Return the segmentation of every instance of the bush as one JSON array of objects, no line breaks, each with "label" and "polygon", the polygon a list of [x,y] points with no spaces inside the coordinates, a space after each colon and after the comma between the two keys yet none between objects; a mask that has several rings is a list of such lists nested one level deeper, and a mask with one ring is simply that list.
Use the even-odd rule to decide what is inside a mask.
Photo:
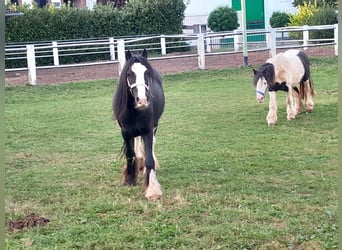
[{"label": "bush", "polygon": [[317,10],[319,9],[312,4],[310,3],[304,3],[304,5],[302,6],[298,6],[298,12],[294,14],[289,17],[289,25],[292,26],[298,26],[309,25],[310,18],[311,18]]},{"label": "bush", "polygon": [[208,21],[208,25],[212,31],[218,32],[221,31],[231,31],[235,29],[239,26],[238,21],[238,19],[236,11],[231,8],[222,6],[215,9],[209,14]]},{"label": "bush", "polygon": [[280,12],[278,11],[273,13],[270,19],[270,25],[272,28],[283,27],[287,26],[289,22],[289,18],[290,18],[289,14],[284,12]]},{"label": "bush", "polygon": [[[314,14],[310,19],[309,21],[309,25],[324,25],[335,24],[337,20],[337,15],[335,10],[333,6],[325,5],[327,6],[325,6],[321,8],[316,12]],[[334,31],[332,30],[319,30],[315,31],[311,31],[310,38],[316,39],[333,38],[334,36]]]},{"label": "bush", "polygon": [[71,8],[64,5],[61,9],[57,9],[52,6],[47,6],[43,8],[36,8],[30,9],[26,7],[15,7],[16,10],[22,11],[24,15],[19,17],[6,19],[5,24],[6,24],[5,39],[6,43],[15,42],[45,41],[105,37],[134,35],[161,34],[177,34],[182,32],[182,22],[184,17],[185,5],[183,0],[136,0],[130,2],[120,11],[109,5],[96,6],[93,11],[83,8]]},{"label": "bush", "polygon": [[[40,8],[35,7],[31,9],[26,6],[11,6],[14,10],[24,12],[23,16],[5,19],[5,42],[9,43],[66,40],[73,39],[83,39],[107,37],[116,37],[132,35],[171,34],[177,34],[182,33],[182,22],[184,17],[185,5],[183,0],[137,0],[128,2],[130,3],[119,11],[110,5],[100,5],[95,7],[93,11],[83,8],[71,8],[65,5],[58,9],[51,6]],[[99,54],[96,55],[66,56],[61,58],[61,63],[73,63],[108,59],[105,55]],[[6,61],[6,68],[21,67],[26,67],[26,60],[16,60],[12,61]],[[52,65],[52,60],[50,58],[37,59],[37,65]]]}]

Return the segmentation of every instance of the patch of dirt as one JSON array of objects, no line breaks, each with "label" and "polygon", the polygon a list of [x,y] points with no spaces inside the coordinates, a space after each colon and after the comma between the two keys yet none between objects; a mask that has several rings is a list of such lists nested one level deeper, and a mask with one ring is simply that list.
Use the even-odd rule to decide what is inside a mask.
[{"label": "patch of dirt", "polygon": [[47,225],[50,220],[46,218],[42,217],[40,217],[34,213],[28,214],[25,218],[14,221],[11,221],[7,222],[7,228],[9,231],[18,230],[22,230],[26,228],[38,227]]},{"label": "patch of dirt", "polygon": [[[57,84],[69,82],[74,82],[105,79],[114,79],[118,77],[118,63],[115,62],[101,65],[82,66],[70,67],[62,67],[46,69],[37,69],[37,85],[50,84]],[[162,74],[166,74],[200,70],[198,67],[198,56],[188,56],[190,57],[178,58],[168,58],[155,60],[151,60],[151,64]],[[220,69],[236,67],[243,67],[243,53],[231,53],[233,54],[215,55],[205,56],[205,65],[207,70],[216,69]],[[9,72],[5,72],[5,85],[26,85],[28,82],[28,73],[26,69],[21,71]],[[331,46],[327,47],[311,47],[304,51],[311,57],[334,56],[334,47]],[[269,51],[248,52],[248,64],[252,66],[256,66],[265,62],[269,57]],[[283,50],[278,49],[277,54]]]}]

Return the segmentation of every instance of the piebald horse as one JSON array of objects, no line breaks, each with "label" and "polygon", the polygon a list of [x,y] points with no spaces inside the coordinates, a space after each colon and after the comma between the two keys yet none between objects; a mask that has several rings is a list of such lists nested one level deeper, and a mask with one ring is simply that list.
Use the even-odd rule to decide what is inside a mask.
[{"label": "piebald horse", "polygon": [[113,113],[121,129],[121,133],[124,141],[122,151],[126,158],[126,164],[123,165],[124,185],[136,185],[138,175],[140,170],[144,169],[144,174],[145,196],[148,200],[158,200],[162,195],[161,188],[156,176],[156,167],[158,163],[154,153],[155,136],[159,120],[164,110],[165,100],[162,84],[162,80],[160,75],[151,65],[147,59],[147,51],[144,49],[141,55],[132,55],[130,51],[126,51],[126,61],[119,78],[119,82],[113,97]]},{"label": "piebald horse", "polygon": [[287,96],[286,100],[287,106],[287,120],[293,120],[298,113],[302,112],[303,107],[302,100],[305,100],[305,103],[307,112],[312,112],[314,107],[313,97],[314,93],[314,87],[310,72],[309,60],[306,54],[299,50],[287,50],[286,52],[277,54],[277,55],[267,60],[266,63],[262,64],[259,70],[253,69],[254,75],[253,82],[256,89],[256,98],[259,103],[264,101],[267,89],[268,89],[270,98],[269,103],[269,111],[266,119],[269,126],[276,124],[277,120],[277,110],[276,91],[280,90],[287,92]]}]

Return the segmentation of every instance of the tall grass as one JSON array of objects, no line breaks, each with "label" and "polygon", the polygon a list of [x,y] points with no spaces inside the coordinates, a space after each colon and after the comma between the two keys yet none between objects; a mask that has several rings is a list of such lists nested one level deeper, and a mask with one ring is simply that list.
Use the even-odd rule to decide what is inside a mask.
[{"label": "tall grass", "polygon": [[277,126],[268,127],[266,123],[268,103],[256,104],[251,69],[233,69],[206,71],[167,75],[163,77],[166,100],[166,107],[158,129],[156,151],[161,168],[157,173],[164,195],[159,202],[149,202],[144,198],[142,186],[130,187],[122,186],[120,165],[124,162],[117,158],[122,142],[119,127],[112,121],[111,98],[116,85],[116,80],[32,87],[7,87],[5,91],[6,167],[6,221],[20,219],[32,212],[50,219],[48,226],[6,232],[6,249],[332,249],[337,248],[337,201],[336,197],[337,157],[337,58],[312,58],[312,72],[317,94],[314,100],[316,105],[313,113],[302,113],[293,122],[286,121],[285,93],[278,92],[279,113]]}]

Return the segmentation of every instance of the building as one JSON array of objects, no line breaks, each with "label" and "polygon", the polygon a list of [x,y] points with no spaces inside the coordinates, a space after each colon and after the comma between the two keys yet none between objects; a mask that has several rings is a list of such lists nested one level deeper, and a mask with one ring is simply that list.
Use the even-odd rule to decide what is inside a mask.
[{"label": "building", "polygon": [[[183,24],[185,33],[202,33],[210,30],[207,25],[207,20],[210,13],[215,9],[220,6],[228,6],[236,10],[238,14],[239,24],[241,24],[241,0],[213,0],[209,1],[203,0],[190,0],[185,11],[185,16]],[[296,9],[292,4],[293,0],[280,0],[276,1],[272,0],[245,0],[246,8],[246,21],[247,29],[261,29],[270,27],[269,20],[273,13],[277,11],[292,13],[291,14],[295,13]]]}]

